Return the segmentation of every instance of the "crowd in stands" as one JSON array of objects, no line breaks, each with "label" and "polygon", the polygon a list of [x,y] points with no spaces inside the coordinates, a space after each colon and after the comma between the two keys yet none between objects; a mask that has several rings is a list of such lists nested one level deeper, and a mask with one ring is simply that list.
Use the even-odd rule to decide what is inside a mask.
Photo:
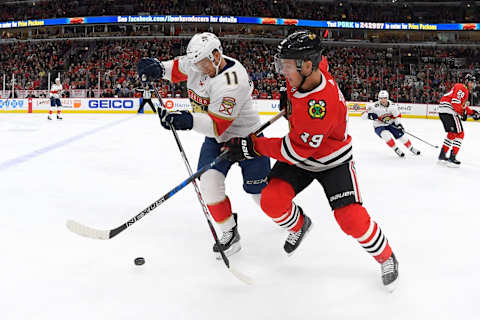
[{"label": "crowd in stands", "polygon": [[[94,95],[93,90],[100,87],[103,97],[132,97],[139,93],[134,89],[140,86],[135,69],[136,62],[142,57],[154,56],[161,60],[170,59],[185,52],[188,39],[125,39],[121,40],[26,42],[11,44],[0,44],[0,76],[5,75],[8,90],[14,73],[16,90],[48,89],[48,72],[52,83],[59,73],[67,92],[72,89],[87,89],[89,97]],[[437,103],[442,95],[456,82],[461,78],[465,70],[480,70],[480,49],[428,48],[400,49],[332,46],[325,49],[324,54],[328,58],[330,71],[338,82],[347,100],[360,101],[368,101],[375,100],[379,90],[389,90],[392,100],[400,102]],[[239,60],[245,65],[255,88],[253,95],[257,98],[277,98],[284,80],[274,71],[273,58],[276,43],[264,43],[257,41],[223,40],[224,54]],[[173,84],[162,81],[162,93],[169,96],[186,97],[185,83]],[[474,104],[479,104],[480,92],[474,92]]]},{"label": "crowd in stands", "polygon": [[285,0],[260,0],[256,1],[242,0],[147,0],[141,1],[119,0],[76,0],[70,1],[38,0],[26,4],[24,0],[19,4],[8,2],[0,5],[0,21],[48,18],[111,15],[163,14],[168,15],[186,14],[213,15],[226,15],[295,18],[321,20],[332,20],[386,22],[467,22],[479,16],[479,9],[474,1],[446,1],[432,6],[430,1],[417,2],[399,1],[368,1],[357,2],[348,0],[325,2]]}]

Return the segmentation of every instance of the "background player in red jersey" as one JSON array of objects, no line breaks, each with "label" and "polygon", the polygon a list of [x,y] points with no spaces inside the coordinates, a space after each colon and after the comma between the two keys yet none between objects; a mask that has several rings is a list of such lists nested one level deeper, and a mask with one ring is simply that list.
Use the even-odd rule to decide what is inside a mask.
[{"label": "background player in red jersey", "polygon": [[[464,136],[464,132],[461,120],[465,120],[470,115],[475,120],[480,120],[480,113],[468,107],[469,90],[475,89],[476,79],[472,74],[466,74],[464,78],[464,83],[456,83],[451,90],[440,99],[439,112],[439,116],[447,133],[447,136],[444,141],[439,157],[438,156],[439,163],[445,163],[451,167],[459,167],[461,162],[456,159],[456,157],[461,147]],[[450,158],[446,155],[451,147]]]},{"label": "background player in red jersey", "polygon": [[279,225],[290,232],[283,249],[290,255],[295,251],[311,228],[312,222],[299,205],[293,202],[293,198],[308,186],[313,180],[317,180],[323,187],[335,217],[342,230],[356,239],[364,249],[381,264],[383,284],[392,290],[398,278],[398,263],[385,236],[362,205],[352,154],[351,138],[347,131],[348,114],[345,100],[335,81],[328,71],[328,65],[326,59],[322,57],[321,41],[316,35],[308,31],[299,31],[290,35],[280,43],[275,60],[277,71],[287,78],[287,114],[290,130],[283,138],[270,138],[249,136],[245,138],[233,138],[224,145],[229,151],[228,156],[230,161],[240,161],[260,156],[268,156],[278,160],[269,175],[269,183],[261,192],[261,204],[263,211]]}]

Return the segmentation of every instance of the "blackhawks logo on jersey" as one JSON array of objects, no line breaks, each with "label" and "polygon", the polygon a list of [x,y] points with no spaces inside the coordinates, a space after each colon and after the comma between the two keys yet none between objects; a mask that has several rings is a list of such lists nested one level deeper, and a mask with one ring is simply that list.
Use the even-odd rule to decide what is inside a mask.
[{"label": "blackhawks logo on jersey", "polygon": [[316,119],[322,119],[325,117],[326,113],[326,102],[323,100],[318,100],[320,101],[314,100],[310,100],[308,103],[309,109],[308,107],[308,112],[311,118]]}]

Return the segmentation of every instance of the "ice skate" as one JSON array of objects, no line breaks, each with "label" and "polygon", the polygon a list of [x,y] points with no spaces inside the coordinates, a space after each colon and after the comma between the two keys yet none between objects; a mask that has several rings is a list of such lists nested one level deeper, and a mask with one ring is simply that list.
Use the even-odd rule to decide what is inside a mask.
[{"label": "ice skate", "polygon": [[311,230],[312,226],[312,222],[310,218],[303,213],[303,210],[299,207],[304,218],[304,220],[303,224],[301,228],[298,232],[292,232],[291,230],[284,245],[284,249],[288,256],[291,256],[299,246],[308,232]]},{"label": "ice skate", "polygon": [[57,120],[62,120],[63,118],[59,115],[57,115]]},{"label": "ice skate", "polygon": [[449,159],[448,160],[447,165],[448,167],[457,168],[460,166],[461,162],[456,159],[456,155],[452,152]]},{"label": "ice skate", "polygon": [[[237,221],[238,217],[236,213],[232,213],[235,221],[235,227],[229,230],[224,232],[219,242],[223,251],[227,257],[232,255],[237,252],[241,249],[240,238],[238,231],[238,226]],[[213,250],[216,255],[216,260],[221,260],[222,258],[220,251],[216,243],[214,243]]]},{"label": "ice skate", "polygon": [[392,253],[391,257],[381,264],[382,280],[383,283],[386,289],[391,292],[395,290],[398,280],[399,273],[398,272],[398,262],[394,254]]},{"label": "ice skate", "polygon": [[404,152],[402,151],[401,151],[397,146],[394,150],[397,155],[402,158],[406,157],[405,156]]},{"label": "ice skate", "polygon": [[421,153],[419,150],[414,148],[415,147],[410,147],[409,151],[410,150],[414,155],[420,155]]},{"label": "ice skate", "polygon": [[52,120],[51,116],[49,114],[47,117],[48,120]]},{"label": "ice skate", "polygon": [[442,149],[439,155],[438,160],[438,164],[446,164],[448,160],[447,156],[446,158],[446,153]]}]

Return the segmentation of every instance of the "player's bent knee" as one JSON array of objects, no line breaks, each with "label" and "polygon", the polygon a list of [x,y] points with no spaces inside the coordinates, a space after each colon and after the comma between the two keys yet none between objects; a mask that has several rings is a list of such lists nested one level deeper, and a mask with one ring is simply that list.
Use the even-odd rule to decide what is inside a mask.
[{"label": "player's bent knee", "polygon": [[383,130],[380,134],[381,138],[386,141],[388,141],[394,138],[392,134],[392,133],[387,130]]},{"label": "player's bent knee", "polygon": [[292,200],[295,196],[295,192],[292,186],[287,182],[280,179],[274,178],[269,181],[267,186],[262,190],[261,197],[261,207],[264,212],[271,217],[274,218],[280,217],[283,214],[289,209],[292,204]]},{"label": "player's bent knee", "polygon": [[461,132],[457,134],[457,138],[463,139],[464,137],[464,131]]},{"label": "player's bent knee", "polygon": [[200,182],[200,189],[204,200],[207,204],[216,203],[225,200],[225,176],[219,171],[214,169],[210,169],[205,172],[202,176]]},{"label": "player's bent knee", "polygon": [[337,222],[342,230],[347,234],[355,238],[362,236],[368,229],[370,225],[370,217],[366,209],[362,205],[358,204],[351,204],[344,207],[335,209],[334,214]]}]

